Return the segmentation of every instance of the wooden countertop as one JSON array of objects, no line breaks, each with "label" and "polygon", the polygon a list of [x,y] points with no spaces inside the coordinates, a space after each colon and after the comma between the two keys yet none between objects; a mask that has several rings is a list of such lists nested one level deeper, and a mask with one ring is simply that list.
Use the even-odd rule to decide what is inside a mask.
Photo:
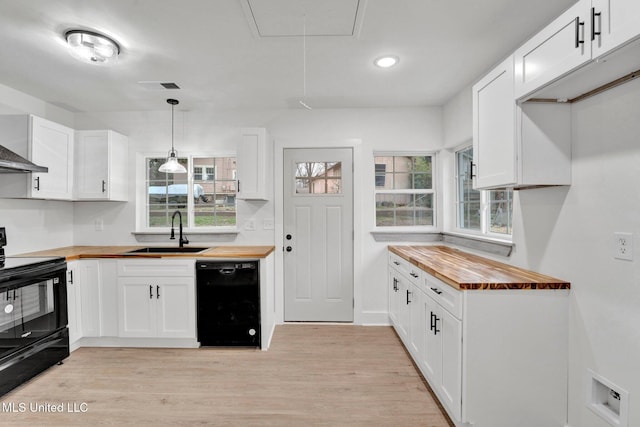
[{"label": "wooden countertop", "polygon": [[495,289],[570,289],[570,283],[562,280],[488,259],[445,246],[388,246],[390,251],[450,285],[460,290]]},{"label": "wooden countertop", "polygon": [[196,253],[144,253],[128,254],[127,252],[133,250],[142,248],[148,246],[71,246],[21,254],[16,256],[36,257],[53,256],[59,256],[64,257],[69,261],[85,258],[162,258],[170,257],[195,258],[265,258],[275,250],[274,246],[232,246],[221,246],[211,247],[204,252]]}]

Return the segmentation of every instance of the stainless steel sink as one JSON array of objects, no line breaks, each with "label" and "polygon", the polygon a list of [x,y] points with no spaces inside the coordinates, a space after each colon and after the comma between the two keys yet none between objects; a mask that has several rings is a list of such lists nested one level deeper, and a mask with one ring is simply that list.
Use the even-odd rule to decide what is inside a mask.
[{"label": "stainless steel sink", "polygon": [[154,254],[157,253],[199,253],[210,248],[207,247],[180,247],[174,246],[172,247],[147,247],[126,252],[127,254],[144,253]]}]

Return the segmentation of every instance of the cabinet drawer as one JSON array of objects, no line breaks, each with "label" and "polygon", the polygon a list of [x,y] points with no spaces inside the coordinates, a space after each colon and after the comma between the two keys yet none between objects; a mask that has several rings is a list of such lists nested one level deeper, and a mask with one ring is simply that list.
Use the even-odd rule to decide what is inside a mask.
[{"label": "cabinet drawer", "polygon": [[393,253],[389,253],[389,265],[397,270],[409,278],[413,283],[419,284],[419,280],[423,271],[417,267],[399,256]]},{"label": "cabinet drawer", "polygon": [[427,273],[423,272],[424,283],[425,287],[425,292],[445,309],[458,319],[462,320],[462,292],[455,289],[442,281]]},{"label": "cabinet drawer", "polygon": [[194,259],[175,259],[165,258],[160,260],[119,260],[117,266],[118,276],[127,276],[131,277],[140,276],[183,277],[194,277],[195,272]]}]

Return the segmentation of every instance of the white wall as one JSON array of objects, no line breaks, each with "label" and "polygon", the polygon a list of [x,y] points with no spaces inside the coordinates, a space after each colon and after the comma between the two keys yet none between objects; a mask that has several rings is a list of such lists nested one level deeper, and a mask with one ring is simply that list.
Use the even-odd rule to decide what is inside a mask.
[{"label": "white wall", "polygon": [[[361,217],[355,219],[357,230],[355,245],[356,311],[355,315],[357,323],[387,323],[387,304],[386,277],[386,243],[376,243],[370,233],[374,226],[374,174],[373,151],[378,150],[439,150],[442,145],[442,116],[440,108],[410,108],[406,109],[341,109],[242,111],[221,111],[176,113],[176,147],[181,154],[200,151],[233,151],[239,138],[239,129],[243,127],[266,127],[278,147],[315,147],[331,145],[348,145],[347,141],[359,140],[355,161],[357,199],[361,205],[355,212],[361,212]],[[82,114],[76,116],[77,129],[110,128],[129,136],[129,167],[135,170],[135,153],[152,151],[167,152],[170,144],[170,110],[165,111]],[[75,244],[136,244],[131,232],[135,230],[135,184],[131,183],[129,203],[89,202],[75,203]],[[274,231],[262,230],[263,219],[274,219],[274,203],[282,203],[282,199],[271,202],[238,202],[238,223],[241,229],[245,220],[252,217],[258,230],[252,232],[242,230],[235,241],[208,242],[212,244],[275,244],[281,246],[282,236],[275,236]],[[104,231],[94,231],[94,222],[98,217],[104,221]],[[282,157],[282,149],[274,155]],[[275,174],[281,177],[281,171],[275,170]]]},{"label": "white wall", "polygon": [[[502,261],[571,281],[569,388],[569,425],[573,427],[603,427],[609,425],[585,407],[587,388],[586,376],[588,367],[630,393],[629,426],[640,426],[640,405],[636,397],[640,391],[640,327],[640,200],[640,146],[637,139],[640,134],[640,81],[635,81],[572,105],[572,186],[515,191],[513,239],[515,246],[511,259]],[[624,261],[613,259],[613,232],[633,232],[635,261]],[[459,98],[444,106],[445,115],[465,117],[469,108],[458,102]],[[456,120],[445,120],[445,135],[450,135],[451,127],[456,125]]]}]

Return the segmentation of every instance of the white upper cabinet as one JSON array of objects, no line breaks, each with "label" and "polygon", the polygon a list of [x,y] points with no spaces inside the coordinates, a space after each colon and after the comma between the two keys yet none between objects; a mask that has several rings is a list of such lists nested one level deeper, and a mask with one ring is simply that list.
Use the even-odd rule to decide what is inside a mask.
[{"label": "white upper cabinet", "polygon": [[[515,51],[515,97],[520,100],[525,100],[534,96],[538,98],[563,99],[573,100],[590,91],[633,72],[640,67],[638,56],[640,49],[637,43],[629,43],[640,37],[640,0],[581,0]],[[609,55],[615,51],[615,55]]]},{"label": "white upper cabinet", "polygon": [[125,136],[111,130],[99,130],[95,131],[76,131],[76,152],[75,196],[76,200],[101,200],[128,201],[128,138]]},{"label": "white upper cabinet", "polygon": [[515,51],[515,98],[521,98],[530,94],[539,88],[559,78],[587,62],[591,59],[591,22],[590,18],[591,6],[591,0],[581,0]]},{"label": "white upper cabinet", "polygon": [[3,179],[3,184],[0,190],[0,197],[72,200],[73,190],[74,131],[70,128],[32,115],[5,115],[0,117],[0,144],[40,166],[48,167],[48,173],[34,173],[4,174]]},{"label": "white upper cabinet", "polygon": [[472,169],[474,188],[486,188],[510,186],[516,184],[516,172],[515,167],[516,157],[515,114],[513,56],[509,57],[473,86],[473,140],[474,162]]},{"label": "white upper cabinet", "polygon": [[243,200],[267,200],[271,199],[272,186],[273,177],[271,173],[272,155],[272,143],[265,128],[248,128],[241,130],[241,140],[238,146],[237,153],[237,169],[238,189],[237,198]]},{"label": "white upper cabinet", "polygon": [[519,106],[514,98],[513,58],[511,55],[473,86],[473,143],[474,161],[472,170],[474,189],[511,188],[525,188],[554,185],[571,185],[571,147],[570,108],[568,104],[554,104],[524,103]]},{"label": "white upper cabinet", "polygon": [[640,36],[640,1],[636,0],[591,0],[592,8],[590,14],[592,28],[589,34],[592,41],[592,57],[596,58]]}]

